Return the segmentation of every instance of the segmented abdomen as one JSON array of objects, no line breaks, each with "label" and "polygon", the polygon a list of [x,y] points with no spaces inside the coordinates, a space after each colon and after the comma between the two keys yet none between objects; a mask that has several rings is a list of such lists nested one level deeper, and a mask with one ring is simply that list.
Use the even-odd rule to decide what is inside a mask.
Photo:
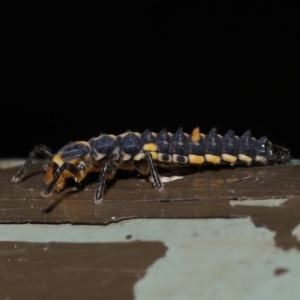
[{"label": "segmented abdomen", "polygon": [[197,126],[191,134],[184,133],[181,127],[176,133],[172,134],[168,132],[164,129],[158,133],[154,133],[147,129],[143,134],[129,131],[118,136],[102,134],[98,137],[90,140],[89,143],[91,147],[91,155],[94,161],[98,161],[104,158],[119,162],[125,162],[131,160],[139,161],[145,157],[145,152],[150,152],[154,160],[167,164],[171,163],[182,164],[202,164],[205,162],[216,164],[223,162],[233,164],[239,161],[248,164],[253,162],[262,163],[269,163],[284,162],[290,159],[289,151],[285,148],[274,145],[264,137],[257,139],[251,137],[250,131],[246,131],[241,137],[236,136],[232,130],[228,131],[224,136],[218,135],[215,127],[206,135],[202,134]]}]

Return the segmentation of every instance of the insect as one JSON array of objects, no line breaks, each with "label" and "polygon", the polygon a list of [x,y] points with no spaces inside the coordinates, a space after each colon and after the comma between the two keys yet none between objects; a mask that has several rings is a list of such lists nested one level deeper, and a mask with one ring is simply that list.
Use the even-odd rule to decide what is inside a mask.
[{"label": "insect", "polygon": [[110,134],[101,133],[98,137],[92,138],[88,141],[78,141],[68,143],[55,154],[47,147],[43,145],[36,146],[30,153],[24,164],[13,178],[11,182],[19,182],[23,179],[28,167],[36,154],[39,153],[51,159],[46,167],[45,178],[46,186],[41,195],[48,198],[53,192],[58,193],[66,186],[66,179],[73,178],[76,182],[80,182],[91,172],[100,172],[98,186],[93,200],[97,205],[103,200],[106,180],[113,178],[117,169],[130,170],[136,170],[141,174],[146,175],[151,174],[153,178],[153,186],[158,189],[164,188],[156,167],[181,166],[212,164],[243,164],[247,165],[256,164],[275,164],[290,161],[290,150],[271,143],[265,136],[259,139],[252,138],[250,131],[246,131],[242,136],[237,137],[231,129],[223,136],[219,135],[215,127],[206,135],[200,132],[200,128],[196,127],[191,134],[187,134],[180,128],[173,134],[164,129],[157,133],[152,132],[148,129],[143,133],[128,131],[117,136]]}]

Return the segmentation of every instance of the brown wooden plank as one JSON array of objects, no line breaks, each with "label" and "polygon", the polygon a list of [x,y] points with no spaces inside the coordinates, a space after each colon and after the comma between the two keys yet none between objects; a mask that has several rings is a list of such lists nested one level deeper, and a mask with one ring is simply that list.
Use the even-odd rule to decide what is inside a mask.
[{"label": "brown wooden plank", "polygon": [[1,299],[82,299],[134,299],[133,286],[135,282],[143,277],[147,268],[166,253],[166,248],[162,243],[154,242],[110,243],[81,244],[65,243],[47,243],[0,242],[0,267],[1,271],[0,282],[0,293]]},{"label": "brown wooden plank", "polygon": [[[74,191],[68,186],[65,191],[58,196],[53,194],[51,200],[41,197],[40,193],[44,186],[42,174],[32,176],[17,184],[9,182],[17,169],[1,170],[0,195],[0,222],[33,222],[60,223],[64,222],[79,223],[104,224],[123,219],[142,217],[216,217],[237,215],[242,208],[229,206],[228,200],[233,199],[237,200],[288,197],[300,197],[300,166],[276,166],[211,170],[207,170],[186,176],[182,179],[165,184],[165,189],[161,192],[153,189],[149,182],[142,182],[139,178],[131,177],[115,181],[108,189],[102,204],[95,205],[92,199],[98,182],[87,182],[88,190]],[[44,213],[45,209],[54,202],[59,204],[49,213]],[[32,166],[32,174],[42,166]]]},{"label": "brown wooden plank", "polygon": [[[140,178],[130,176],[118,178],[108,189],[102,204],[96,206],[92,200],[97,184],[97,176],[92,176],[92,180],[86,183],[88,190],[73,191],[72,182],[60,196],[53,195],[51,200],[43,198],[39,195],[44,186],[42,174],[30,176],[18,184],[14,184],[9,181],[18,168],[0,171],[2,179],[0,186],[0,223],[62,223],[85,224],[105,224],[131,218],[187,218],[244,217],[251,216],[257,226],[266,226],[278,233],[277,239],[281,247],[288,248],[293,245],[299,247],[298,243],[290,234],[291,229],[295,227],[300,221],[300,166],[283,165],[281,166],[253,167],[240,167],[229,169],[208,170],[204,169],[197,173],[187,175],[182,179],[165,184],[163,192],[155,191],[149,182],[142,182]],[[263,199],[266,198],[288,198],[287,202],[278,207],[231,206],[228,200]],[[37,170],[41,170],[41,166],[32,166],[30,171],[34,174]],[[51,207],[52,203],[59,204],[45,214],[45,209]]]}]

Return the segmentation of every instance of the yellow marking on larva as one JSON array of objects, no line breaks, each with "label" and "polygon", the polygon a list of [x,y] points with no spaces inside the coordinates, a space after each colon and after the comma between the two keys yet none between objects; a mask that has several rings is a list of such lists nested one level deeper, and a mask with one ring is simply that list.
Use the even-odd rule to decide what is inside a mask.
[{"label": "yellow marking on larva", "polygon": [[238,157],[238,159],[246,163],[246,164],[250,164],[252,160],[252,158],[248,156],[243,154],[239,154]]},{"label": "yellow marking on larva", "polygon": [[58,166],[62,166],[64,162],[64,160],[62,159],[60,154],[58,154],[54,156],[52,160],[52,162],[56,163]]},{"label": "yellow marking on larva", "polygon": [[266,163],[267,162],[267,158],[263,156],[256,156],[255,159],[255,161],[263,163]]},{"label": "yellow marking on larva", "polygon": [[[172,161],[172,156],[167,154],[162,153],[158,153],[158,161],[169,163],[173,162]],[[166,160],[162,159],[164,158],[162,157],[167,155],[168,157],[168,159]]]},{"label": "yellow marking on larva", "polygon": [[85,145],[89,147],[90,147],[90,144],[86,141],[81,141],[77,143],[80,144]]},{"label": "yellow marking on larva", "polygon": [[134,132],[134,135],[138,137],[139,139],[141,136],[142,135],[138,132]]},{"label": "yellow marking on larva", "polygon": [[233,165],[235,163],[237,159],[237,157],[227,154],[222,154],[221,156],[222,160],[227,162]]},{"label": "yellow marking on larva", "polygon": [[138,161],[145,158],[145,153],[141,152],[143,153],[140,153],[134,156],[134,160],[137,161]]},{"label": "yellow marking on larva", "polygon": [[95,151],[97,156],[93,159],[96,161],[99,161],[100,160],[106,156],[106,155],[107,154],[99,153]]},{"label": "yellow marking on larva", "polygon": [[128,131],[122,134],[118,135],[118,137],[124,138],[125,136],[132,133],[131,131]]},{"label": "yellow marking on larva", "polygon": [[205,160],[203,156],[193,155],[189,155],[188,158],[190,163],[195,164],[202,164],[206,161]]},{"label": "yellow marking on larva", "polygon": [[153,160],[157,160],[158,158],[158,156],[157,152],[150,152],[151,156],[152,156]]},{"label": "yellow marking on larva", "polygon": [[221,160],[222,159],[218,156],[209,154],[205,154],[205,157],[206,161],[214,164],[220,164]]},{"label": "yellow marking on larva", "polygon": [[133,157],[131,155],[124,153],[123,154],[122,159],[123,161],[127,161],[131,159]]},{"label": "yellow marking on larva", "polygon": [[112,156],[111,160],[114,161],[118,161],[120,157],[119,148],[117,147],[112,153],[113,156]]},{"label": "yellow marking on larva", "polygon": [[[188,158],[185,156],[174,154],[172,156],[172,160],[175,164],[176,163],[184,164],[188,162]],[[178,162],[178,157],[184,157],[185,160],[183,162],[179,161]]]},{"label": "yellow marking on larva", "polygon": [[157,145],[153,143],[147,143],[149,144],[145,144],[143,147],[143,150],[146,151],[154,152],[157,151]]},{"label": "yellow marking on larva", "polygon": [[201,128],[197,127],[193,130],[191,137],[191,140],[194,142],[198,142],[200,139],[200,129]]}]

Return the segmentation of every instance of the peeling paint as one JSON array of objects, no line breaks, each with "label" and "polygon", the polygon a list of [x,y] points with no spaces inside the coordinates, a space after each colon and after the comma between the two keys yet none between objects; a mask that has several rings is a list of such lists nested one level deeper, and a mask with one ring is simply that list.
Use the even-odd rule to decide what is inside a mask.
[{"label": "peeling paint", "polygon": [[279,206],[287,201],[287,198],[283,198],[281,199],[256,199],[238,200],[231,200],[229,201],[231,206],[259,206],[274,207]]},{"label": "peeling paint", "polygon": [[135,299],[180,299],[251,300],[262,299],[266,300],[299,299],[300,287],[300,254],[295,248],[285,251],[275,246],[274,238],[275,233],[265,228],[255,226],[249,217],[244,219],[184,219],[180,220],[166,219],[138,219],[120,222],[106,226],[64,225],[0,225],[0,240],[5,241],[94,243],[117,242],[129,243],[135,241],[159,241],[164,243],[168,248],[166,256],[158,260],[148,268],[145,276],[134,285]]},{"label": "peeling paint", "polygon": [[299,219],[299,224],[292,230],[291,234],[296,237],[299,242],[300,240],[300,221]]}]

